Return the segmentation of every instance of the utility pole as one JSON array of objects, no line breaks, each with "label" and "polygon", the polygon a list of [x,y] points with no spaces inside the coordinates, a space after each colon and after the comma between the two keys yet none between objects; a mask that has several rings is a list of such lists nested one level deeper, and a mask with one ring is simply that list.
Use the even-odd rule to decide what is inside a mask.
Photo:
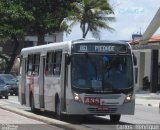
[{"label": "utility pole", "polygon": [[157,92],[158,84],[158,59],[159,51],[157,50],[152,50],[151,53],[151,74],[150,89],[151,94],[152,93],[156,93]]}]

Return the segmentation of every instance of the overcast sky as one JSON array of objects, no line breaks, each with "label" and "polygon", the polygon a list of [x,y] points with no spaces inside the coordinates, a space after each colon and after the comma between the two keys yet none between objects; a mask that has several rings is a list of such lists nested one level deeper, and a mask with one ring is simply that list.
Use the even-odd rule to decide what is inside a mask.
[{"label": "overcast sky", "polygon": [[[110,26],[116,30],[113,32],[109,32],[105,30],[101,30],[101,39],[106,40],[130,40],[133,33],[139,33],[141,29],[142,35],[153,18],[157,11],[160,7],[160,0],[110,0],[110,4],[113,6],[115,14],[116,20],[117,21],[113,23],[109,23]],[[82,33],[79,27],[79,24],[72,29],[72,33],[67,36],[64,33],[64,41],[69,40],[73,40],[82,38]],[[158,29],[156,33],[156,34],[160,34],[160,29]],[[89,34],[88,33],[87,38],[91,38],[93,37]]]}]

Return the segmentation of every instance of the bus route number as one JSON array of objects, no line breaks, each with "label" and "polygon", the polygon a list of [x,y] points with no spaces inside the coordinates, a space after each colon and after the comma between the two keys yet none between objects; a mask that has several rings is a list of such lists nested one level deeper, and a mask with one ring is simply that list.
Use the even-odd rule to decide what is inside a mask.
[{"label": "bus route number", "polygon": [[80,51],[88,51],[87,46],[83,45],[84,46],[80,46]]}]

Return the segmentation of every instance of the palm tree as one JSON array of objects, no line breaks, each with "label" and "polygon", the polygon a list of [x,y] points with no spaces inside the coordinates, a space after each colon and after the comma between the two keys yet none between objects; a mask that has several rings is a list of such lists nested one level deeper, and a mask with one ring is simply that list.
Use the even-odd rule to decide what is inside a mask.
[{"label": "palm tree", "polygon": [[100,29],[106,29],[110,31],[111,31],[115,30],[109,26],[108,23],[109,22],[115,21],[115,18],[112,16],[110,15],[114,14],[112,7],[110,5],[107,0],[83,0],[80,2],[74,2],[73,5],[74,10],[71,14],[70,12],[70,16],[69,16],[63,20],[61,25],[65,26],[65,28],[67,24],[68,26],[66,27],[69,27],[68,30],[71,31],[71,29],[75,24],[80,23],[80,27],[82,31],[82,38],[85,38],[88,32],[90,31],[94,37],[99,38],[100,38]]}]

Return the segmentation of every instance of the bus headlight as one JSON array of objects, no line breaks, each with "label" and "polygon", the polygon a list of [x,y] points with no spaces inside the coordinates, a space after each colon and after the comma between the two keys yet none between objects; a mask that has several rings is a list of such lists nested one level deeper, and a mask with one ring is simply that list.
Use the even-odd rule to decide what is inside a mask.
[{"label": "bus headlight", "polygon": [[128,94],[125,98],[124,103],[130,102],[132,99],[132,94]]},{"label": "bus headlight", "polygon": [[75,93],[73,94],[74,96],[74,100],[79,102],[83,102],[82,101],[79,94]]}]

